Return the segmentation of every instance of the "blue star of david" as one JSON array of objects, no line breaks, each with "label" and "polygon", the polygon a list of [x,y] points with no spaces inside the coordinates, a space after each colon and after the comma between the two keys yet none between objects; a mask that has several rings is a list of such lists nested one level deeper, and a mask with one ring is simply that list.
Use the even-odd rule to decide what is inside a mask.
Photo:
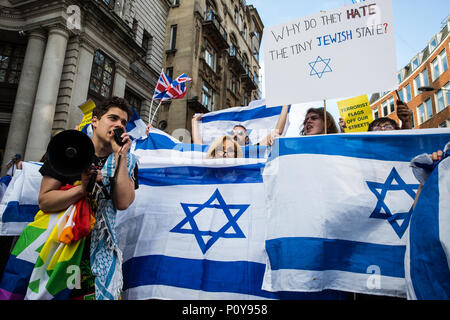
[{"label": "blue star of david", "polygon": [[[409,212],[400,212],[392,215],[390,208],[385,203],[385,198],[388,191],[394,191],[403,190],[414,200],[417,193],[413,190],[418,190],[419,184],[406,184],[394,167],[390,173],[385,182],[381,183],[366,181],[369,188],[378,199],[376,206],[369,218],[384,219],[389,222],[400,239],[403,235],[408,227],[413,208],[412,204]],[[398,223],[397,219],[404,219],[401,224]],[[397,184],[392,184],[395,180]],[[384,213],[380,212],[384,209]]]},{"label": "blue star of david", "polygon": [[[245,238],[244,234],[238,225],[237,221],[250,205],[246,204],[236,205],[238,204],[226,204],[218,189],[216,189],[212,196],[203,204],[192,204],[180,203],[186,215],[187,216],[173,228],[170,232],[188,234],[192,234],[194,235],[203,254],[220,238]],[[207,208],[220,209],[229,221],[217,231],[205,230],[199,230],[199,229],[194,217]],[[207,242],[204,241],[203,236],[212,236]],[[238,212],[233,215],[230,210],[238,210]],[[234,231],[234,233],[229,233],[227,232],[231,227]],[[182,228],[189,223],[190,229]],[[211,204],[217,200],[218,204]]]},{"label": "blue star of david", "polygon": [[[324,73],[331,72],[333,71],[330,66],[329,64],[331,60],[330,58],[326,59],[322,59],[319,55],[316,60],[312,62],[309,62],[310,68],[311,66],[310,76],[312,76],[317,75],[319,79],[323,76]],[[318,71],[319,69],[319,67],[316,71],[316,64],[323,65],[322,71]]]}]

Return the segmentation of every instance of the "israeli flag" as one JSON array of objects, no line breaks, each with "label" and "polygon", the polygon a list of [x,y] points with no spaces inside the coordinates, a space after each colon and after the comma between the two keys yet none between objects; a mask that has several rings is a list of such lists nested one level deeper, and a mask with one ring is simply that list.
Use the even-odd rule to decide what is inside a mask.
[{"label": "israeli flag", "polygon": [[[201,164],[206,157],[209,146],[203,145],[183,143],[166,133],[156,128],[151,128],[148,135],[134,140],[131,147],[131,152],[135,154],[140,161],[156,163],[161,162],[166,163],[169,158],[171,163],[175,165],[192,164],[196,162]],[[265,162],[270,151],[270,147],[266,146],[259,146],[247,145],[241,147],[243,158],[247,159],[261,159],[257,161],[261,163]],[[250,163],[255,163],[251,160]]]},{"label": "israeli flag", "polygon": [[[283,106],[267,107],[264,99],[251,102],[247,107],[235,107],[208,113],[202,116],[200,124],[200,133],[204,144],[210,145],[217,137],[229,134],[236,125],[242,125],[246,128],[249,135],[250,144],[256,144],[262,140],[275,129]],[[283,136],[288,126],[288,120],[287,118],[284,131]]]},{"label": "israeli flag", "polygon": [[0,236],[15,236],[20,235],[27,224],[33,221],[35,214],[39,211],[38,198],[42,176],[39,172],[42,163],[24,161],[22,164],[22,170],[17,170],[8,186],[0,203]]},{"label": "israeli flag", "polygon": [[[266,219],[264,188],[261,172],[264,165],[259,159],[193,159],[191,163],[180,164],[156,154],[159,149],[166,155],[167,150],[155,140],[155,144],[138,143],[135,152],[139,157],[139,185],[134,202],[127,210],[118,212],[116,229],[120,247],[123,253],[124,299],[275,299],[282,298],[307,299],[340,298],[343,294],[328,291],[315,294],[277,292],[273,293],[261,290],[265,267],[264,246]],[[188,151],[177,150],[178,155]],[[151,160],[155,158],[159,159],[157,163]],[[172,141],[166,140],[169,146]]]},{"label": "israeli flag", "polygon": [[267,261],[263,289],[270,291],[295,291],[310,292],[331,289],[377,295],[406,297],[404,260],[407,241],[406,233],[410,222],[413,202],[419,185],[408,165],[410,160],[418,154],[435,152],[450,139],[450,131],[443,129],[393,131],[378,133],[344,134],[278,139],[275,145],[279,153],[272,153],[264,171],[264,183],[266,191],[268,213],[266,245]]},{"label": "israeli flag", "polygon": [[[405,260],[408,299],[445,300],[450,299],[450,142],[445,146],[443,159],[433,167],[432,161],[427,154],[421,155],[411,161],[416,177],[424,184],[415,208],[412,214],[408,237],[407,248]],[[422,180],[424,173],[427,177],[426,181]],[[425,171],[420,173],[416,171]]]}]

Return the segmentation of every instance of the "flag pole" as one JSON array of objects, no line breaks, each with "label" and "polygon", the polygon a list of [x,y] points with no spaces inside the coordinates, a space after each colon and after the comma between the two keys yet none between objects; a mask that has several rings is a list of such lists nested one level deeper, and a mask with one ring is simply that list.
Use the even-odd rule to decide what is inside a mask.
[{"label": "flag pole", "polygon": [[[158,80],[155,86],[153,96],[152,94],[152,98],[149,112],[149,117],[148,119],[150,122],[151,116],[153,103],[156,89],[157,83],[158,85],[159,77]],[[161,72],[160,75],[164,72],[164,68],[163,67]],[[152,120],[149,124],[152,124],[153,120],[153,117]]]},{"label": "flag pole", "polygon": [[[152,114],[152,109],[154,98],[154,96],[152,96],[151,104],[150,107],[148,121],[150,121]],[[149,124],[152,124],[152,122],[149,122]]]},{"label": "flag pole", "polygon": [[324,104],[324,134],[327,134],[327,118],[326,103],[326,99],[323,100]]},{"label": "flag pole", "polygon": [[150,123],[153,123],[154,118],[157,113],[158,110],[163,100],[161,98],[160,102],[157,107],[154,114],[153,115],[153,116]]}]

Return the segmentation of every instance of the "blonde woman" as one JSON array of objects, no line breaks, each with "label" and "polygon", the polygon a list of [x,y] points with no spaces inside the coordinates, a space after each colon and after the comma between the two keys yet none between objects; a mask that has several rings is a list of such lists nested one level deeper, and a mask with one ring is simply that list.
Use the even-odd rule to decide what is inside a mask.
[{"label": "blonde woman", "polygon": [[231,136],[225,135],[226,136],[221,136],[215,139],[208,149],[206,159],[222,158],[242,158],[243,156],[241,149],[239,145]]}]

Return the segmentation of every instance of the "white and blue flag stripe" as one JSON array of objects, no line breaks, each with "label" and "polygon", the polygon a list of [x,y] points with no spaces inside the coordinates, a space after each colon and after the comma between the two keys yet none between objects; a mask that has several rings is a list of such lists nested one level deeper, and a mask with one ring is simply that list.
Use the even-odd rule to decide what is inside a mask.
[{"label": "white and blue flag stripe", "polygon": [[22,162],[22,170],[17,170],[8,186],[0,203],[0,235],[5,236],[19,236],[27,224],[33,221],[35,214],[39,211],[38,198],[42,176],[39,172],[42,163],[32,162]]},{"label": "white and blue flag stripe", "polygon": [[430,169],[431,173],[424,185],[412,215],[409,231],[409,238],[405,260],[405,268],[407,283],[407,291],[408,299],[431,300],[450,300],[450,143],[445,147],[443,159]]},{"label": "white and blue flag stripe", "polygon": [[[249,106],[243,107],[235,107],[208,113],[202,116],[200,124],[200,132],[204,144],[209,144],[213,142],[215,138],[228,134],[232,131],[233,127],[237,125],[242,125],[247,129],[249,136],[250,144],[256,144],[266,137],[275,128],[283,106],[267,107],[264,100],[253,101]],[[288,126],[288,122],[285,126],[284,134]]]},{"label": "white and blue flag stripe", "polygon": [[263,289],[271,291],[316,291],[331,289],[378,295],[406,297],[404,260],[407,238],[405,234],[408,227],[415,195],[419,185],[409,167],[409,162],[417,153],[434,151],[450,138],[450,131],[437,129],[363,134],[342,134],[310,137],[278,139],[275,147],[279,150],[278,154],[273,153],[265,167],[264,182],[266,191],[268,214],[266,245],[267,261]]}]

